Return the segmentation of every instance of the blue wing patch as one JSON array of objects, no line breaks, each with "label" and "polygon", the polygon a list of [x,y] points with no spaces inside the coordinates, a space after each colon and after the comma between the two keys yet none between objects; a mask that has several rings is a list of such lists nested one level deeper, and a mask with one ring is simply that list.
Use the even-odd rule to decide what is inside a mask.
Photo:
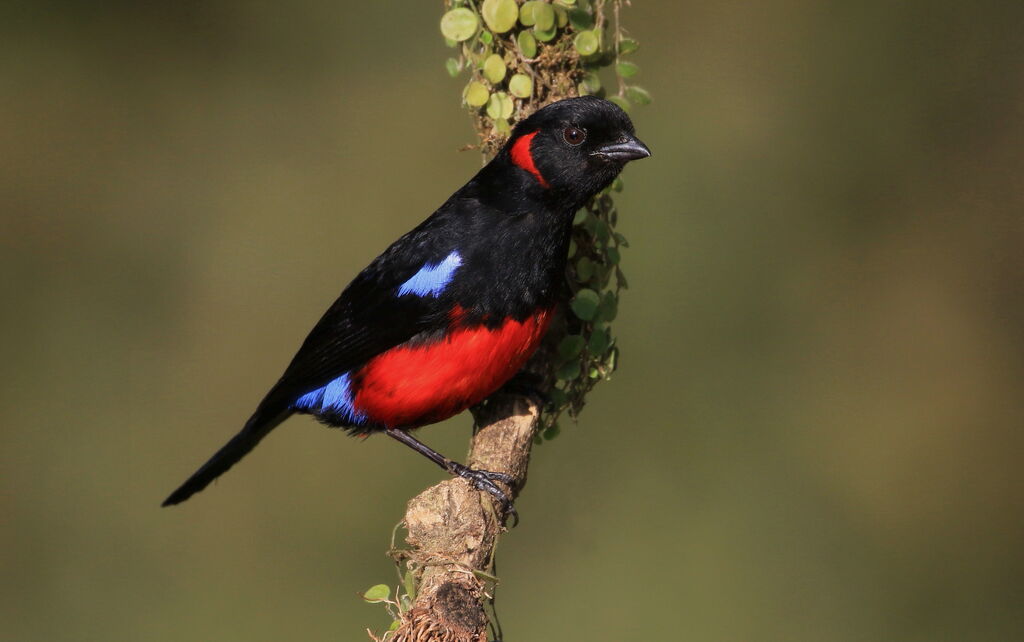
[{"label": "blue wing patch", "polygon": [[452,251],[442,262],[435,264],[427,263],[415,274],[400,286],[398,290],[398,295],[412,294],[423,297],[429,296],[436,297],[441,293],[450,282],[456,270],[462,263],[462,259],[457,251]]},{"label": "blue wing patch", "polygon": [[308,411],[313,413],[332,412],[339,414],[343,419],[352,423],[362,423],[366,419],[365,414],[356,410],[352,404],[349,373],[345,373],[322,387],[300,396],[293,405],[294,408]]}]

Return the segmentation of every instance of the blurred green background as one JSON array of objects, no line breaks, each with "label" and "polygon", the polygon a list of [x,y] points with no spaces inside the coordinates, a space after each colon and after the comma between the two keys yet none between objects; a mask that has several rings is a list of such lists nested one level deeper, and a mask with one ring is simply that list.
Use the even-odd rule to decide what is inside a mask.
[{"label": "blurred green background", "polygon": [[[509,640],[1024,640],[1024,424],[1024,2],[656,2],[637,0],[623,20],[641,44],[639,81],[655,95],[655,105],[633,111],[637,130],[656,155],[626,169],[620,228],[633,242],[623,261],[631,283],[617,323],[623,354],[616,379],[597,388],[580,423],[537,451],[520,509],[523,523],[501,542],[499,611]],[[355,593],[394,576],[384,552],[407,499],[441,477],[429,463],[382,437],[359,442],[300,417],[290,421],[214,487],[175,510],[158,502],[239,427],[324,309],[363,264],[434,209],[479,166],[479,155],[456,150],[474,139],[437,25],[442,2],[83,2],[36,0],[4,3],[0,20],[0,278],[2,293],[3,594],[0,635],[4,640],[357,640],[388,622],[382,608],[361,603]],[[464,415],[420,434],[443,452],[464,454],[470,422]]]}]

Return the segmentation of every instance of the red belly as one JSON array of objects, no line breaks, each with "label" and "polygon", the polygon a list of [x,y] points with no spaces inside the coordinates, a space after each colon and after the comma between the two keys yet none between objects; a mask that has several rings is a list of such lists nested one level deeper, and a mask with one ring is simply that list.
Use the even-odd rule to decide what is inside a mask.
[{"label": "red belly", "polygon": [[356,373],[354,379],[359,382],[352,406],[374,422],[390,427],[414,427],[446,419],[485,399],[519,371],[538,346],[550,322],[551,310],[544,310],[523,321],[509,320],[497,328],[489,329],[483,326],[453,328],[445,338],[435,343],[412,347],[395,348],[375,357]]}]

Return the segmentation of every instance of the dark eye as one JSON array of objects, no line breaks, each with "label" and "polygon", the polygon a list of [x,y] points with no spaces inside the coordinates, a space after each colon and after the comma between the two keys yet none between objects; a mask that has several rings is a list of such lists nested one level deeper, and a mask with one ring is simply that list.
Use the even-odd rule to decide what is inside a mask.
[{"label": "dark eye", "polygon": [[579,128],[569,126],[563,130],[563,139],[569,144],[575,146],[580,144],[586,139],[586,131]]}]

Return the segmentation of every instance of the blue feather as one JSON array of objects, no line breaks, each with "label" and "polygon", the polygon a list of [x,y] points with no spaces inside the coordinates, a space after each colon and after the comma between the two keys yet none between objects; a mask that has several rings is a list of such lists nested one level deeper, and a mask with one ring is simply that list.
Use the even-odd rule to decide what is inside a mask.
[{"label": "blue feather", "polygon": [[353,407],[349,374],[347,372],[322,387],[300,396],[293,405],[297,409],[307,410],[313,413],[331,411],[338,413],[346,420],[355,423],[360,423],[366,420],[365,414],[358,411]]},{"label": "blue feather", "polygon": [[398,295],[412,294],[423,297],[430,296],[437,297],[450,282],[456,270],[462,263],[462,259],[457,251],[452,251],[442,262],[435,264],[427,263],[415,274],[399,287]]}]

